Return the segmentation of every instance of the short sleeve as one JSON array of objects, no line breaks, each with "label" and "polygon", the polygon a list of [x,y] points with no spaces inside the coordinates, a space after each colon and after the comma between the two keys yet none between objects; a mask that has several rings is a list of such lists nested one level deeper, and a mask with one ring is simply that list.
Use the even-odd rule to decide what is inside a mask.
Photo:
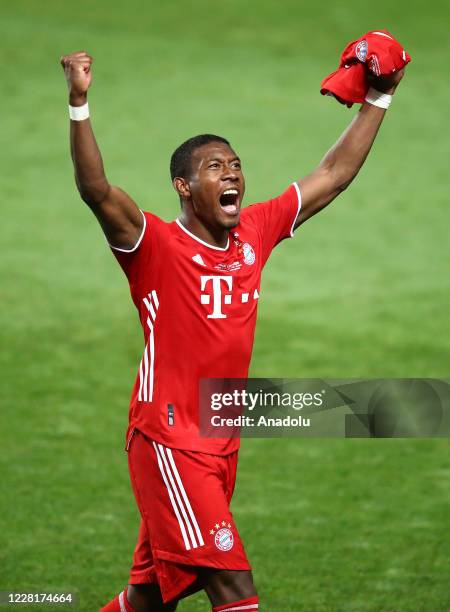
[{"label": "short sleeve", "polygon": [[153,214],[141,211],[144,218],[144,226],[140,238],[134,247],[130,250],[122,249],[109,245],[113,254],[127,277],[133,299],[139,298],[141,285],[148,276],[155,260],[158,258],[163,231],[164,222]]},{"label": "short sleeve", "polygon": [[242,215],[246,222],[253,224],[260,235],[263,254],[263,262],[265,263],[274,247],[280,242],[286,238],[293,236],[294,225],[301,208],[301,196],[300,189],[297,183],[292,183],[280,196],[261,203],[254,204],[243,210]]}]

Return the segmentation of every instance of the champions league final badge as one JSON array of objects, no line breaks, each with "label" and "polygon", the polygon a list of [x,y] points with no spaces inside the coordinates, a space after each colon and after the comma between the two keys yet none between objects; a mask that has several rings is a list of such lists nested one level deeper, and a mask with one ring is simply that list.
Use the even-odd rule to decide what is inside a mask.
[{"label": "champions league final badge", "polygon": [[234,542],[234,538],[231,529],[231,524],[226,522],[225,520],[220,523],[215,523],[214,528],[209,531],[211,536],[214,536],[214,542],[217,548],[222,551],[226,552],[232,549]]},{"label": "champions league final badge", "polygon": [[361,62],[365,63],[366,61],[367,53],[368,49],[368,45],[366,40],[361,40],[356,46],[355,52],[357,57]]}]

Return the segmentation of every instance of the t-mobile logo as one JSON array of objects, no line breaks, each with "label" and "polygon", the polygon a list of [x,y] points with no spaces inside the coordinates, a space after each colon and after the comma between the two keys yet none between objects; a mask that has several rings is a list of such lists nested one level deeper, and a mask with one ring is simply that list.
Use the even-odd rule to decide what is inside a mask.
[{"label": "t-mobile logo", "polygon": [[[212,313],[207,315],[208,318],[226,318],[226,315],[222,313],[222,304],[231,304],[232,297],[231,293],[222,294],[222,280],[225,284],[225,289],[227,289],[230,293],[232,289],[232,284],[233,276],[201,276],[201,290],[205,291],[209,282],[212,284],[212,290],[213,308]],[[202,304],[210,304],[210,295],[206,293],[202,293],[200,297]]]}]

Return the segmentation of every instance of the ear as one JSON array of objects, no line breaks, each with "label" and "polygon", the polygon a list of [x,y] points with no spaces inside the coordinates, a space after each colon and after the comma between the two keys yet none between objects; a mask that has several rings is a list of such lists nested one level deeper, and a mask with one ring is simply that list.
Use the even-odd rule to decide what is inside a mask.
[{"label": "ear", "polygon": [[181,177],[175,177],[172,182],[174,188],[183,200],[190,199],[191,195],[189,183],[185,179]]}]

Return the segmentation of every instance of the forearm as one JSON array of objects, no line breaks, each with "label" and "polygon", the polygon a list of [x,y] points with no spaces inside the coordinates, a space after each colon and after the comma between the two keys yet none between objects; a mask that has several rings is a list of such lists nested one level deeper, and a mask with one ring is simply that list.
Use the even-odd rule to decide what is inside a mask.
[{"label": "forearm", "polygon": [[[88,119],[81,121],[70,120],[70,139],[71,153],[74,166],[76,183],[80,194],[83,200],[90,205],[94,205],[102,201],[106,196],[109,190],[109,184],[105,175],[101,154],[94,135],[89,117]],[[73,106],[80,106],[86,102],[86,96],[70,96],[69,103]]]},{"label": "forearm", "polygon": [[355,177],[362,166],[371,148],[386,113],[386,110],[365,102],[355,117],[336,143],[328,152],[320,163],[320,167],[330,173],[337,189],[342,190],[346,188]]},{"label": "forearm", "polygon": [[310,174],[298,181],[302,195],[302,206],[295,222],[294,229],[331,203],[354,179],[367,157],[386,113],[385,109],[378,105],[388,106],[389,98],[394,93],[404,74],[404,68],[387,76],[382,76],[371,79],[371,84],[375,92],[369,92],[371,103],[365,102],[356,116],[333,147],[328,152],[315,170]]}]

